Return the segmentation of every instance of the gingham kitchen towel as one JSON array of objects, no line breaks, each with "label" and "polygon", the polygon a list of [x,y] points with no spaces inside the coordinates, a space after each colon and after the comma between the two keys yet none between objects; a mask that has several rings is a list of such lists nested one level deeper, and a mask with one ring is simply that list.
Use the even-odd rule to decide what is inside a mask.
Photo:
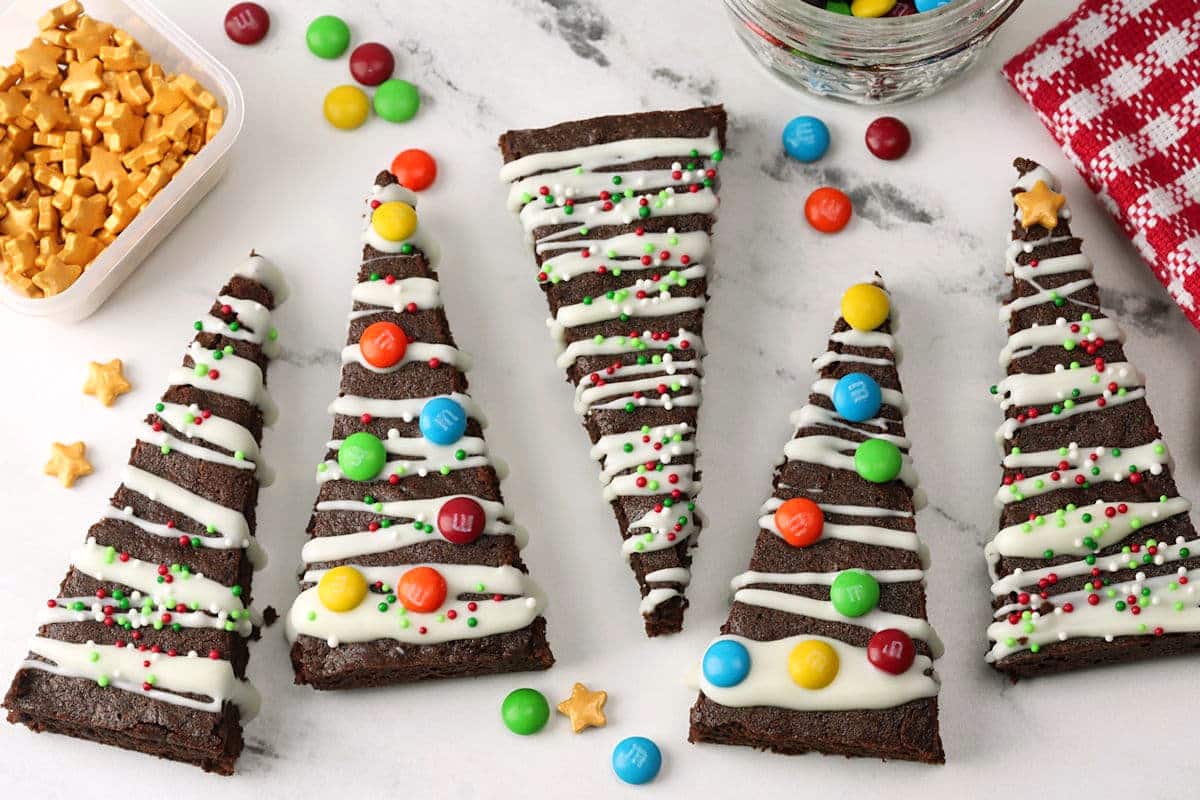
[{"label": "gingham kitchen towel", "polygon": [[1085,0],[1074,13],[1005,65],[1004,74],[1035,110],[1075,166],[1124,229],[1155,274],[1194,325],[1200,329],[1200,0]]}]

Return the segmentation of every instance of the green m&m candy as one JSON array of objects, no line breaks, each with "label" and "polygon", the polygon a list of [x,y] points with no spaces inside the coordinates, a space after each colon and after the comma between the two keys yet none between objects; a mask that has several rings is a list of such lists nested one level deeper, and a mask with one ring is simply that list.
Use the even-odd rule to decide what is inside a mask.
[{"label": "green m&m candy", "polygon": [[860,617],[875,608],[878,603],[880,595],[880,587],[875,578],[865,571],[854,569],[841,572],[834,580],[830,589],[830,599],[835,609],[841,614],[848,617]]},{"label": "green m&m candy", "polygon": [[869,439],[858,445],[854,455],[855,468],[860,477],[870,482],[879,484],[886,483],[896,478],[901,473],[902,459],[900,451],[894,444],[882,439]]},{"label": "green m&m candy", "polygon": [[374,479],[383,469],[386,462],[386,448],[379,438],[368,432],[361,431],[352,434],[344,440],[338,450],[337,459],[343,474],[346,478],[356,481],[368,481]]},{"label": "green m&m candy", "polygon": [[310,23],[306,31],[306,42],[309,49],[316,56],[326,59],[333,59],[342,55],[348,47],[350,40],[350,31],[348,25],[341,18],[331,15],[324,15],[316,18]]},{"label": "green m&m candy", "polygon": [[532,688],[520,688],[509,693],[503,701],[501,711],[504,724],[511,731],[519,735],[530,735],[538,732],[547,724],[550,714],[550,709],[547,699],[543,694]]},{"label": "green m&m candy", "polygon": [[391,122],[405,122],[414,117],[419,109],[420,97],[418,90],[412,83],[396,78],[392,78],[380,84],[376,90],[373,103],[376,113],[382,118]]}]

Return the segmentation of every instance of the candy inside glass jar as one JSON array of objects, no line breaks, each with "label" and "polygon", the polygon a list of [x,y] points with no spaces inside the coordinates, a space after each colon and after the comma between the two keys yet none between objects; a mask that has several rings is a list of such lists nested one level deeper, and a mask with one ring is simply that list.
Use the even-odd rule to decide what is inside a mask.
[{"label": "candy inside glass jar", "polygon": [[738,35],[759,61],[791,83],[812,93],[862,104],[878,104],[902,101],[930,94],[975,64],[996,31],[1020,5],[1022,0],[724,0]]}]

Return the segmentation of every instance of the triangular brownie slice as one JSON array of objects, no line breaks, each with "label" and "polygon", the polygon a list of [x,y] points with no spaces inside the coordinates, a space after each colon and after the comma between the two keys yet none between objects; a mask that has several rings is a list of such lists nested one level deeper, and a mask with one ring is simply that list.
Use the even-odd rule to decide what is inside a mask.
[{"label": "triangular brownie slice", "polygon": [[623,542],[621,550],[636,576],[642,597],[640,608],[648,636],[681,630],[692,547],[702,523],[695,507],[700,475],[696,462],[696,427],[701,398],[704,317],[713,225],[717,206],[717,166],[724,156],[726,117],[721,106],[703,108],[602,117],[537,129],[510,131],[501,136],[502,180],[511,183],[508,200],[533,244],[536,265],[530,274],[544,290],[551,314],[549,328],[560,349],[558,362],[575,388],[575,406],[592,441],[592,456],[600,462],[604,498],[612,503]]},{"label": "triangular brownie slice", "polygon": [[1013,287],[999,314],[1010,335],[999,360],[1007,375],[992,391],[1006,415],[996,435],[1003,462],[1003,483],[994,497],[1000,509],[999,532],[985,549],[993,583],[995,621],[988,627],[988,663],[1014,678],[1176,653],[1200,647],[1200,608],[1189,581],[1200,564],[1200,542],[1189,516],[1190,503],[1180,496],[1172,476],[1171,460],[1146,400],[1143,376],[1124,354],[1124,331],[1101,310],[1091,262],[1070,230],[1070,213],[1055,176],[1032,160],[1016,159],[1018,178],[1012,189],[1015,213],[1005,265]]},{"label": "triangular brownie slice", "polygon": [[941,655],[941,644],[926,619],[925,550],[917,536],[914,513],[924,502],[909,456],[903,418],[907,410],[896,366],[897,352],[889,298],[880,283],[855,285],[847,292],[826,352],[813,362],[819,376],[804,407],[791,417],[798,428],[775,472],[773,497],[765,506],[749,570],[733,579],[734,603],[721,635],[706,650],[695,680],[702,691],[692,711],[690,741],[753,746],[789,754],[811,752],[941,763],[944,759],[938,724],[937,696],[939,685],[931,661]]},{"label": "triangular brownie slice", "polygon": [[318,494],[302,556],[301,592],[286,618],[296,682],[324,689],[366,687],[420,680],[548,668],[554,661],[545,637],[544,597],[519,558],[527,534],[515,524],[500,492],[504,468],[489,455],[483,436],[486,418],[467,392],[468,357],[456,348],[439,293],[436,247],[416,218],[416,196],[385,171],[377,177],[367,210],[362,261],[353,291],[339,394],[330,407],[334,426],[325,459],[317,466]]}]

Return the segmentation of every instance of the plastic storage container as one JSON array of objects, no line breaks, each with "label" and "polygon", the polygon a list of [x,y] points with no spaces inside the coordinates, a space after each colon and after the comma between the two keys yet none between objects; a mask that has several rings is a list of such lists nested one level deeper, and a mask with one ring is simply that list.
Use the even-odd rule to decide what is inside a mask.
[{"label": "plastic storage container", "polygon": [[932,11],[894,18],[860,18],[830,12],[798,0],[724,0],[740,38],[759,61],[791,83],[817,95],[863,104],[880,104],[911,99],[930,94],[975,63],[1001,24],[1020,6],[1022,0],[958,0]]},{"label": "plastic storage container", "polygon": [[[135,269],[216,183],[228,167],[228,157],[243,125],[244,103],[241,89],[231,72],[165,16],[142,0],[83,0],[87,15],[126,29],[168,73],[186,72],[202,83],[227,112],[222,129],[170,181],[67,290],[50,298],[34,299],[24,297],[6,285],[0,285],[0,300],[7,309],[29,315],[49,317],[64,321],[76,321],[91,315]],[[62,0],[16,0],[0,10],[0,61],[11,64],[17,50],[25,48],[37,31],[37,19]]]}]

